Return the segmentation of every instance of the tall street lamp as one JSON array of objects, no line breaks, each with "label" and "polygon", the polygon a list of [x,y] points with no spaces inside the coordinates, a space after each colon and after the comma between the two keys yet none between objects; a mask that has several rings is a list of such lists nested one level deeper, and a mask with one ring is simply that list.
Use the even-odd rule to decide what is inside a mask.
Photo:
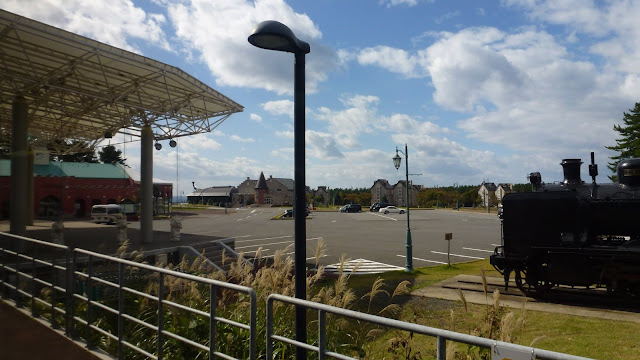
[{"label": "tall street lamp", "polygon": [[406,244],[406,267],[405,271],[409,272],[413,271],[412,260],[412,244],[410,224],[410,189],[409,184],[408,161],[408,151],[407,144],[405,144],[405,151],[403,152],[396,147],[396,154],[393,158],[393,162],[396,169],[398,170],[401,164],[401,158],[398,153],[402,153],[405,157],[406,179],[406,184],[407,192],[406,190],[407,221]]},{"label": "tall street lamp", "polygon": [[[305,55],[311,51],[308,43],[298,39],[290,29],[282,23],[270,20],[259,23],[252,31],[248,39],[249,43],[257,47],[269,50],[288,52],[295,54],[294,79],[294,180],[295,184],[294,213],[294,234],[295,298],[306,300],[306,228],[305,205],[306,201],[305,188]],[[302,307],[296,305],[296,341],[306,343],[306,310]],[[306,349],[296,346],[296,359],[306,359]]]}]

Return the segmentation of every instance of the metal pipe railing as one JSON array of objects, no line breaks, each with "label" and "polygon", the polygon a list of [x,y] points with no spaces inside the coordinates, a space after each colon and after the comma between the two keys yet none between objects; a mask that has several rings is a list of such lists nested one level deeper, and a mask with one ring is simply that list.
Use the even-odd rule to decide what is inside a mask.
[{"label": "metal pipe railing", "polygon": [[[54,327],[58,326],[56,316],[65,315],[65,335],[76,338],[75,325],[80,324],[85,330],[82,335],[89,349],[97,347],[93,336],[103,336],[117,342],[117,355],[120,360],[126,357],[125,347],[151,359],[162,359],[165,339],[172,338],[200,351],[208,352],[211,358],[235,359],[217,350],[215,324],[220,323],[247,331],[249,359],[255,359],[257,352],[256,318],[257,298],[253,289],[247,287],[144,264],[81,249],[72,250],[65,246],[0,232],[0,294],[11,294],[17,306],[21,306],[23,301],[30,301],[32,316],[38,316],[40,303],[51,310],[50,322]],[[207,317],[210,328],[207,344],[202,344],[164,328],[166,310],[170,308],[180,309],[193,315]],[[166,299],[167,293],[164,282],[167,275],[208,287],[209,313]],[[217,299],[216,294],[220,288],[248,294],[250,304],[248,324],[216,316]],[[127,294],[156,302],[158,307],[157,324],[152,324],[125,312]],[[125,331],[125,321],[151,330],[156,333],[156,343],[152,353],[128,341]],[[148,271],[152,278],[157,275],[158,291],[155,295],[126,286],[126,270],[134,269]],[[99,310],[117,316],[117,326],[113,333],[98,322],[97,317]],[[97,287],[110,288],[117,292],[116,306],[111,307],[97,295]],[[117,280],[104,278],[98,267],[103,264],[117,264]],[[16,251],[30,247],[40,247],[51,262],[37,255],[41,252],[31,251]],[[48,287],[51,291],[51,302],[42,299],[41,290]],[[75,285],[78,279],[85,285],[84,293],[76,293]],[[76,313],[76,304],[86,304],[86,310],[82,313]],[[64,309],[56,308],[57,300],[64,296]],[[64,266],[58,260],[60,251],[64,252]],[[59,273],[64,273],[64,284],[58,284]]]},{"label": "metal pipe railing", "polygon": [[[273,359],[273,341],[275,340],[306,349],[318,353],[319,359],[324,359],[328,356],[337,359],[356,359],[326,349],[327,339],[325,315],[328,313],[404,331],[430,336],[436,338],[437,360],[446,360],[446,341],[452,341],[476,346],[494,351],[498,348],[523,352],[532,354],[532,359],[561,360],[588,360],[588,358],[528,347],[460,333],[420,325],[332,306],[311,301],[294,298],[272,293],[267,300],[267,332],[266,359]],[[318,347],[274,334],[273,329],[273,314],[275,301],[318,311]]]}]

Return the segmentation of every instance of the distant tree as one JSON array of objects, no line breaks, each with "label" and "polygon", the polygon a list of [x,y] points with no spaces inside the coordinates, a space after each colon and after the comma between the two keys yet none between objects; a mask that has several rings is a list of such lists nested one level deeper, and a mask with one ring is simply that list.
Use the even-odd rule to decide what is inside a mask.
[{"label": "distant tree", "polygon": [[388,199],[387,199],[386,195],[383,195],[381,199],[381,202],[386,203],[388,203]]},{"label": "distant tree", "polygon": [[614,173],[608,177],[613,181],[617,180],[616,170],[619,161],[627,158],[640,157],[640,103],[636,102],[634,108],[629,110],[629,113],[624,112],[623,121],[624,125],[614,125],[613,130],[619,133],[620,138],[616,139],[616,146],[606,146],[607,149],[612,150],[618,153],[617,155],[611,157],[612,162],[608,162],[608,168]]},{"label": "distant tree", "polygon": [[118,162],[124,165],[124,161],[127,160],[121,158],[122,151],[118,150],[112,145],[109,145],[102,148],[98,153],[100,162],[107,164],[114,164]]},{"label": "distant tree", "polygon": [[324,204],[324,197],[320,195],[318,195],[314,197],[314,202],[320,204]]},{"label": "distant tree", "polygon": [[353,193],[349,193],[344,195],[344,203],[348,204],[357,203],[357,194]]},{"label": "distant tree", "polygon": [[359,192],[357,195],[357,202],[362,205],[370,205],[371,203],[371,192],[369,191],[362,191],[364,192]]}]

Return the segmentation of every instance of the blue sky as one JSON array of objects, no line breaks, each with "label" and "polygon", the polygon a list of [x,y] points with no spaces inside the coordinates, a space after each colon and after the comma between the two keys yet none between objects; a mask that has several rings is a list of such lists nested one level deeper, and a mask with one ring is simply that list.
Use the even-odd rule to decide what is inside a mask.
[{"label": "blue sky", "polygon": [[[528,172],[541,171],[544,182],[562,180],[560,161],[564,158],[581,158],[587,163],[590,151],[595,151],[601,174],[599,181],[606,182],[606,162],[611,154],[603,146],[615,144],[614,124],[621,124],[623,113],[634,106],[640,90],[640,2],[571,0],[563,1],[523,0],[484,1],[404,0],[110,0],[2,0],[1,8],[179,67],[244,106],[244,112],[232,115],[212,133],[178,139],[178,147],[154,152],[154,181],[178,183],[178,193],[188,193],[194,180],[197,186],[236,185],[248,177],[256,179],[262,170],[268,176],[293,178],[293,55],[254,48],[246,39],[255,25],[264,20],[279,20],[312,46],[306,58],[306,138],[307,186],[370,187],[378,177],[394,183],[404,177],[404,165],[398,172],[391,163],[397,146],[409,145],[409,170],[415,183],[426,185],[479,184],[483,181],[523,183]],[[139,141],[118,146],[124,153],[135,177],[139,172]],[[587,179],[585,164],[582,179]]]}]

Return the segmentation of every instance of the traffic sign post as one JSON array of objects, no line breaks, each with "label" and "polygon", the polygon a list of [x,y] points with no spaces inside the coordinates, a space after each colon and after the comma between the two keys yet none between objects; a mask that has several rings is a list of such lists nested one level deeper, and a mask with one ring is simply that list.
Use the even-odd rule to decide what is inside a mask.
[{"label": "traffic sign post", "polygon": [[445,233],[445,240],[448,241],[447,259],[448,260],[447,262],[450,267],[450,244],[453,237],[453,234],[451,233]]}]

